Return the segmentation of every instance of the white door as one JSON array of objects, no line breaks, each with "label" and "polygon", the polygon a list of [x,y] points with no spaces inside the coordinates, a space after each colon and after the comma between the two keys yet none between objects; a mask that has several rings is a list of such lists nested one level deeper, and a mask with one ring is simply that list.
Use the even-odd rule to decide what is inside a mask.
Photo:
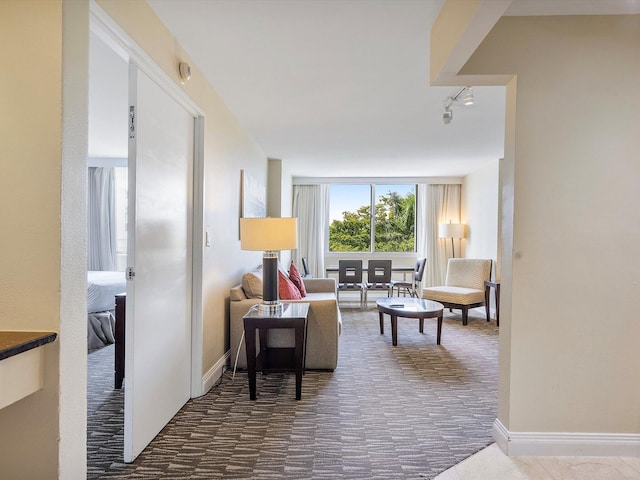
[{"label": "white door", "polygon": [[191,360],[191,312],[192,258],[191,249],[194,118],[131,61],[130,67],[128,249],[128,264],[135,276],[127,282],[126,335],[124,461],[132,462],[186,402],[190,396]]}]

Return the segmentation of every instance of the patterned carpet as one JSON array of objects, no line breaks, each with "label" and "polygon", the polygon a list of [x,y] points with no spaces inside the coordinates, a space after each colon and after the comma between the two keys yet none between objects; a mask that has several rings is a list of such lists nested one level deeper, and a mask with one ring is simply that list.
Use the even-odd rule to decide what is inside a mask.
[{"label": "patterned carpet", "polygon": [[293,374],[258,375],[256,401],[249,401],[247,373],[227,371],[219,384],[203,397],[189,401],[133,464],[122,464],[123,434],[123,393],[113,390],[113,345],[89,354],[88,478],[177,479],[336,479],[418,479],[431,478],[491,443],[491,427],[497,413],[498,330],[494,321],[486,323],[480,310],[470,312],[469,325],[462,327],[459,314],[446,312],[440,347],[435,344],[435,319],[425,320],[425,334],[418,333],[418,320],[399,319],[398,347],[391,347],[390,320],[385,316],[385,336],[380,336],[377,311],[344,308],[338,367],[334,372],[306,372],[302,386],[302,400],[295,401],[295,379]]}]

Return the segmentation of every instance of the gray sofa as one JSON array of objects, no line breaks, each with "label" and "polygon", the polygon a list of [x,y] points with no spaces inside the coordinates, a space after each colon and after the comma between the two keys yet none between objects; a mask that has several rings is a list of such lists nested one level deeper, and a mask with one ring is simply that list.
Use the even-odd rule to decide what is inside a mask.
[{"label": "gray sofa", "polygon": [[[283,302],[310,302],[307,333],[306,354],[306,369],[333,370],[337,367],[338,353],[338,339],[341,332],[342,320],[336,297],[336,282],[333,278],[309,279],[304,280],[307,296],[300,300],[288,300]],[[244,340],[240,343],[243,332],[243,317],[253,305],[261,302],[261,298],[249,298],[242,285],[237,285],[230,290],[230,334],[231,368],[234,367],[237,351],[240,346],[240,351],[236,368],[245,369],[247,365],[245,344]],[[293,329],[269,329],[268,334],[268,345],[274,347],[285,347],[294,345]]]}]

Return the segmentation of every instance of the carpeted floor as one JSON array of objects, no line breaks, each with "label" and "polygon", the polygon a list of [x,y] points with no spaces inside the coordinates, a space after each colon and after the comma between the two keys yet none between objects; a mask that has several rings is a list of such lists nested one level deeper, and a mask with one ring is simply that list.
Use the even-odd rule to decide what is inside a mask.
[{"label": "carpeted floor", "polygon": [[446,312],[440,347],[435,344],[435,319],[425,321],[425,334],[418,333],[418,320],[399,319],[398,347],[391,347],[390,321],[385,315],[385,336],[380,336],[377,311],[344,308],[338,367],[334,372],[307,372],[303,378],[301,401],[295,401],[295,379],[293,374],[258,375],[257,401],[249,401],[247,373],[227,371],[219,384],[203,397],[189,401],[132,465],[122,463],[123,435],[123,393],[113,390],[113,345],[89,354],[88,478],[183,479],[310,479],[416,479],[431,478],[491,443],[491,427],[497,413],[498,330],[494,321],[486,323],[480,310],[471,313],[468,326],[462,327],[459,314]]}]

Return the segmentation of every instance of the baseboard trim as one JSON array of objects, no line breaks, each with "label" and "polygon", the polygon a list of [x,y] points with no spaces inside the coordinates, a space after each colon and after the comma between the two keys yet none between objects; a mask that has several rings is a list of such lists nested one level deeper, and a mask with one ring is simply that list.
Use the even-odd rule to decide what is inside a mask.
[{"label": "baseboard trim", "polygon": [[640,434],[594,433],[532,432],[511,432],[496,418],[492,430],[493,438],[504,453],[509,456],[607,456],[640,457]]},{"label": "baseboard trim", "polygon": [[205,374],[202,379],[202,389],[203,395],[207,393],[216,383],[222,376],[222,375],[226,369],[227,362],[230,357],[230,351],[227,351]]}]

